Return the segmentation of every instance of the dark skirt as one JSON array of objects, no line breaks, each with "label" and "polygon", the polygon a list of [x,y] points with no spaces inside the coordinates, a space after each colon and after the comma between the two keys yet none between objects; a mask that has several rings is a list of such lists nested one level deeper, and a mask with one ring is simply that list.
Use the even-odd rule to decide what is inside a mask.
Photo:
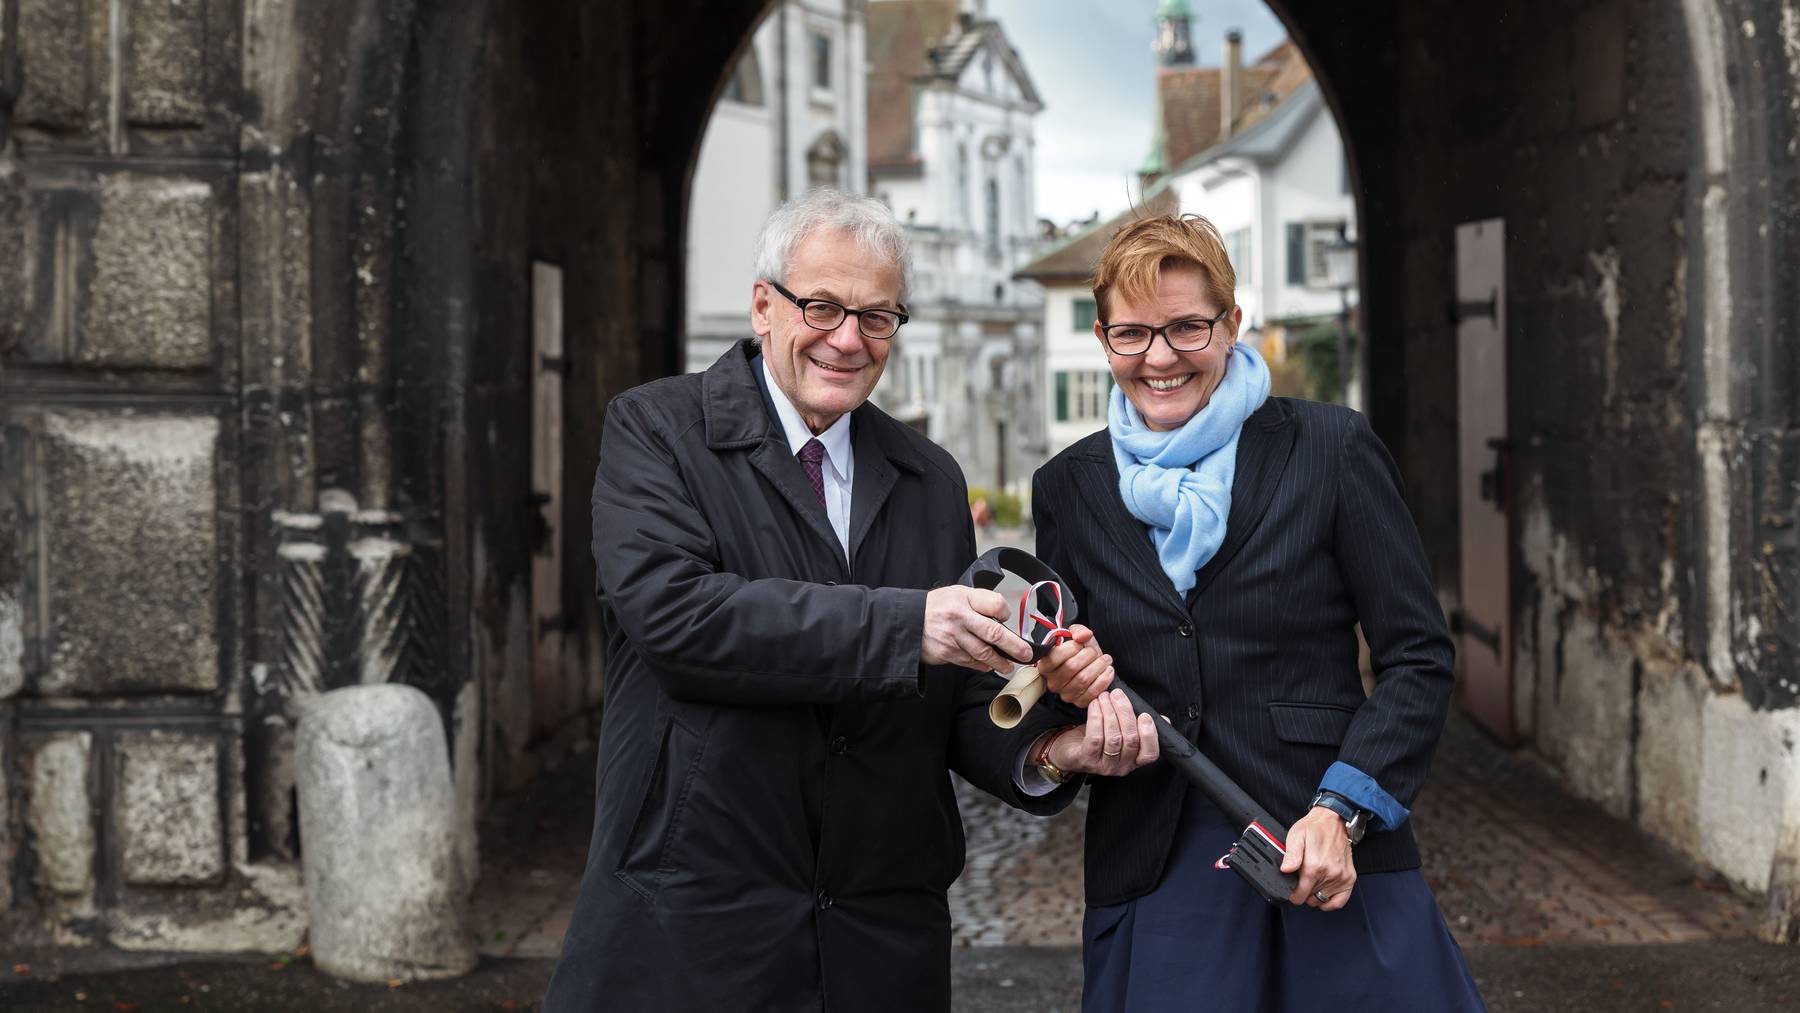
[{"label": "dark skirt", "polygon": [[1234,873],[1214,866],[1240,833],[1199,791],[1189,789],[1171,862],[1155,891],[1123,904],[1088,908],[1083,925],[1084,1013],[1141,1013],[1215,1011],[1230,1013],[1296,1013],[1319,1010],[1448,1013],[1485,1010],[1461,951],[1450,934],[1428,885],[1418,870],[1360,875],[1348,905],[1336,912],[1264,902]]}]

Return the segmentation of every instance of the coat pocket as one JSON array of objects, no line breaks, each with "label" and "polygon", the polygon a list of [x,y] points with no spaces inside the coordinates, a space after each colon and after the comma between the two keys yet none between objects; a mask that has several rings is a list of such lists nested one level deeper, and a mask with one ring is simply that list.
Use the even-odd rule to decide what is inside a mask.
[{"label": "coat pocket", "polygon": [[1338,705],[1318,703],[1286,703],[1278,702],[1267,705],[1278,738],[1289,743],[1337,746],[1341,744],[1355,715],[1355,709]]},{"label": "coat pocket", "polygon": [[658,754],[621,855],[617,877],[648,901],[654,902],[666,875],[675,870],[674,859],[687,802],[699,770],[707,739],[673,718],[664,718]]}]

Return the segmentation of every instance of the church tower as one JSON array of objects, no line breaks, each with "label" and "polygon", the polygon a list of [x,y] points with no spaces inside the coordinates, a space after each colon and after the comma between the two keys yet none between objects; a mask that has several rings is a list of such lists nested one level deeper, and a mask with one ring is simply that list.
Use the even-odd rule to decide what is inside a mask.
[{"label": "church tower", "polygon": [[1192,66],[1196,60],[1191,42],[1191,30],[1192,14],[1188,0],[1162,0],[1156,15],[1156,38],[1153,48],[1161,67],[1179,67]]}]

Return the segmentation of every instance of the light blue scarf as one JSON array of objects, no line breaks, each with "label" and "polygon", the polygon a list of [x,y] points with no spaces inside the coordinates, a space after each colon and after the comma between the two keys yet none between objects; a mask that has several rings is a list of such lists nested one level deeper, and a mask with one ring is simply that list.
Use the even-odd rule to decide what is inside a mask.
[{"label": "light blue scarf", "polygon": [[1109,432],[1120,475],[1120,492],[1128,512],[1148,526],[1163,569],[1183,596],[1195,585],[1197,571],[1216,553],[1225,536],[1236,466],[1236,452],[1243,423],[1268,399],[1271,376],[1262,358],[1246,344],[1238,343],[1228,359],[1225,375],[1205,406],[1177,430],[1161,432],[1148,429],[1119,386],[1113,389],[1109,409]]}]

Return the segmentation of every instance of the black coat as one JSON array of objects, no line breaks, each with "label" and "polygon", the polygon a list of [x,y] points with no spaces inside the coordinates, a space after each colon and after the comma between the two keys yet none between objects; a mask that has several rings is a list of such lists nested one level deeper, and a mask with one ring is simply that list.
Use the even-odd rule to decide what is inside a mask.
[{"label": "black coat", "polygon": [[[1447,713],[1453,682],[1453,651],[1425,557],[1391,458],[1360,414],[1337,406],[1273,397],[1243,426],[1225,538],[1184,601],[1161,569],[1145,525],[1128,513],[1118,492],[1119,475],[1107,432],[1094,433],[1058,455],[1035,475],[1033,504],[1040,556],[1064,577],[1118,673],[1275,817],[1290,825],[1304,814],[1324,772],[1337,759],[1356,766],[1408,808],[1421,788]],[[1087,821],[1086,891],[1089,904],[1115,905],[1156,887],[1171,852],[1186,783],[1161,764],[1118,779],[1095,779]],[[1355,866],[1362,873],[1416,868],[1420,861],[1409,823],[1369,834],[1355,850]],[[1354,626],[1360,621],[1370,649],[1376,688],[1365,698]]]},{"label": "black coat", "polygon": [[594,549],[609,646],[594,833],[581,891],[546,1000],[546,1010],[941,1010],[949,1007],[950,925],[945,892],[964,864],[964,836],[948,770],[1023,809],[1046,815],[1068,805],[1073,786],[1039,799],[1018,794],[1013,779],[1019,753],[1057,718],[1047,711],[1011,734],[998,731],[985,715],[999,677],[919,664],[925,589],[950,583],[976,554],[964,480],[947,453],[867,403],[852,413],[854,468],[849,567],[821,504],[766,406],[744,341],[703,374],[663,379],[622,394],[609,405],[593,497]]}]

